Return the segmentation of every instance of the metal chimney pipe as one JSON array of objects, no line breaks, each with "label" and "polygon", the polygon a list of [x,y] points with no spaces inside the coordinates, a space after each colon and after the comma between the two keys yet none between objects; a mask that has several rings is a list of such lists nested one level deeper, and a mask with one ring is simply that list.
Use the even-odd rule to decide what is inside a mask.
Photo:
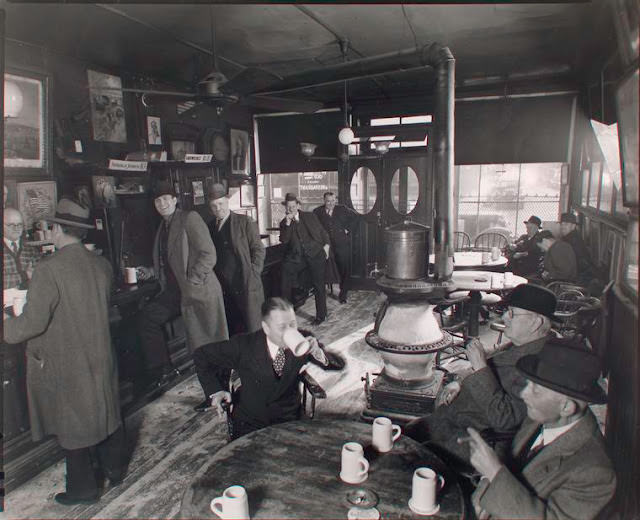
[{"label": "metal chimney pipe", "polygon": [[455,94],[455,60],[449,48],[436,43],[422,49],[428,58],[424,61],[433,67],[435,72],[434,118],[435,122],[431,145],[433,149],[434,163],[435,215],[434,226],[435,243],[434,248],[435,259],[434,268],[434,275],[436,279],[443,281],[451,279],[453,268],[453,186],[454,164],[454,116]]}]

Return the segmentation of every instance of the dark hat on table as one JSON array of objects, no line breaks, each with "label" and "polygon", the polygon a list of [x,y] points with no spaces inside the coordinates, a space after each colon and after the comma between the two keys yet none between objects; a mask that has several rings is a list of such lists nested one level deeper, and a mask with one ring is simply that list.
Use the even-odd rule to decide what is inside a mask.
[{"label": "dark hat on table", "polygon": [[91,222],[89,209],[68,198],[62,198],[57,204],[55,216],[47,219],[47,221],[64,225],[86,229],[94,229],[95,227]]},{"label": "dark hat on table", "polygon": [[537,225],[540,229],[542,223],[541,219],[538,217],[534,215],[531,215],[528,220],[524,221],[525,224],[530,223]]},{"label": "dark hat on table", "polygon": [[568,212],[566,213],[562,213],[560,219],[561,224],[563,222],[577,224],[577,220],[576,216],[572,213]]},{"label": "dark hat on table", "polygon": [[171,182],[162,180],[156,183],[153,189],[153,199],[160,197],[164,195],[170,195],[176,197],[175,190]]},{"label": "dark hat on table", "polygon": [[224,185],[219,183],[215,183],[209,187],[208,194],[208,200],[215,200],[227,196],[227,191]]},{"label": "dark hat on table", "polygon": [[284,201],[281,202],[281,204],[286,206],[287,202],[291,201],[295,201],[300,204],[300,202],[295,193],[293,193],[289,192],[291,193],[286,193]]},{"label": "dark hat on table", "polygon": [[549,239],[555,239],[555,238],[552,232],[548,230],[542,230],[535,235],[535,239],[538,243],[542,241],[542,240],[546,238]]},{"label": "dark hat on table", "polygon": [[524,356],[516,362],[516,367],[527,379],[565,395],[591,403],[604,404],[607,400],[607,396],[598,383],[602,368],[600,360],[597,356],[587,349],[557,338],[553,338],[547,341],[537,354]]},{"label": "dark hat on table", "polygon": [[553,292],[543,287],[533,284],[522,284],[517,286],[508,294],[504,300],[504,304],[507,306],[515,307],[537,313],[555,321],[559,321],[555,314],[557,300]]}]

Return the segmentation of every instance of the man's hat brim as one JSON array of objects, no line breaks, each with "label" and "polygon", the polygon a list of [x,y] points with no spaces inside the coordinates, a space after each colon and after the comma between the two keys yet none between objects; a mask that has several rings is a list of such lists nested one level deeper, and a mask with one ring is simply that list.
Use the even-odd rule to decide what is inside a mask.
[{"label": "man's hat brim", "polygon": [[608,401],[606,394],[597,382],[586,392],[582,392],[568,388],[558,383],[539,377],[536,372],[539,360],[538,356],[534,355],[528,355],[523,357],[516,362],[516,368],[528,379],[536,383],[565,395],[591,403],[598,404],[604,404]]},{"label": "man's hat brim", "polygon": [[58,224],[87,229],[95,229],[95,226],[87,223],[68,219],[59,217],[51,217],[44,219],[48,222],[58,223]]}]

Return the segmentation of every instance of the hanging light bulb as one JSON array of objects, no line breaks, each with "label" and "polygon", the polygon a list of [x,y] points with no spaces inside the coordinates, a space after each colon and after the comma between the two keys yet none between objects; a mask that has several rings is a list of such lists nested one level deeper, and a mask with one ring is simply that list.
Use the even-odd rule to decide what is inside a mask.
[{"label": "hanging light bulb", "polygon": [[340,143],[344,145],[348,145],[352,143],[355,137],[354,134],[353,130],[348,126],[341,129],[338,136]]},{"label": "hanging light bulb", "polygon": [[18,116],[22,109],[24,100],[21,90],[17,84],[11,81],[5,81],[4,86],[4,118],[8,117],[13,118]]}]

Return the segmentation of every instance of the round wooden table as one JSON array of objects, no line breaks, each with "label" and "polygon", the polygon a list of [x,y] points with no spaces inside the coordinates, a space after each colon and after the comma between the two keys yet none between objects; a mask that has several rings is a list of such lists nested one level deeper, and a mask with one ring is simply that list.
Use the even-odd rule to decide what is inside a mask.
[{"label": "round wooden table", "polygon": [[[377,508],[382,518],[406,519],[420,517],[409,509],[413,472],[417,467],[429,466],[445,478],[445,485],[438,497],[441,511],[430,518],[465,518],[465,507],[462,491],[454,473],[450,471],[440,459],[424,446],[402,434],[390,452],[381,454],[370,448],[372,425],[359,422],[340,420],[308,420],[283,423],[262,429],[240,438],[222,448],[201,468],[183,496],[180,512],[180,518],[218,518],[210,509],[210,500],[221,495],[226,488],[236,484],[244,486],[247,491],[251,518],[288,519],[346,519],[348,511],[353,505],[347,499],[347,494],[359,489],[372,490],[378,497]],[[368,479],[360,484],[353,485],[345,483],[339,479],[342,445],[349,441],[357,441],[365,447],[365,456],[370,464]]]},{"label": "round wooden table", "polygon": [[[507,257],[501,256],[496,260],[490,260],[484,264],[482,261],[482,252],[474,251],[459,251],[454,253],[454,270],[468,270],[479,269],[491,271],[503,271],[508,262]],[[435,254],[429,254],[429,263],[434,265],[435,259]]]},{"label": "round wooden table", "polygon": [[464,271],[453,271],[452,278],[457,290],[468,290],[470,293],[468,331],[468,336],[476,338],[479,334],[478,316],[481,305],[481,291],[504,294],[519,285],[528,283],[527,279],[513,274],[513,281],[509,285],[505,286],[504,281],[504,274],[486,271],[462,270]]}]

